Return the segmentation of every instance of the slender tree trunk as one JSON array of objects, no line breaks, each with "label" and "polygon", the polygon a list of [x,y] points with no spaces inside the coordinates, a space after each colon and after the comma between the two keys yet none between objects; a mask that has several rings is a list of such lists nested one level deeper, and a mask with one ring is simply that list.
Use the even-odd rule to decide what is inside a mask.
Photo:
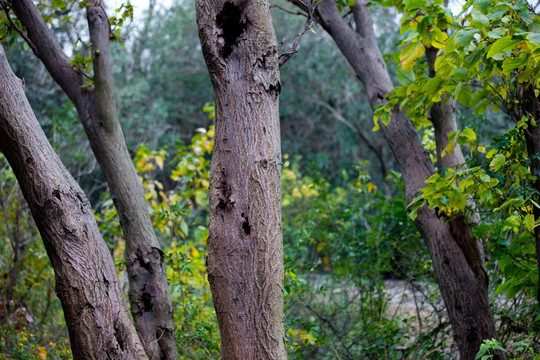
[{"label": "slender tree trunk", "polygon": [[54,79],[61,87],[75,105],[93,151],[107,181],[113,201],[118,212],[126,243],[126,266],[130,283],[129,297],[133,319],[149,358],[173,360],[177,358],[171,300],[169,294],[165,269],[164,256],[153,230],[144,195],[144,190],[129,155],[122,130],[116,116],[109,41],[110,35],[110,25],[101,0],[89,0],[86,4],[87,19],[89,28],[94,71],[94,90],[89,87],[81,87],[86,81],[84,75],[74,70],[31,0],[11,1],[14,12],[26,30],[26,39],[37,57],[42,61]]},{"label": "slender tree trunk", "polygon": [[210,214],[207,269],[220,329],[223,360],[258,360],[287,358],[284,339],[283,308],[283,260],[281,214],[281,162],[278,97],[280,91],[279,70],[275,37],[268,1],[250,1],[198,0],[196,4],[200,39],[215,92],[216,126],[210,181]]},{"label": "slender tree trunk", "polygon": [[38,228],[55,271],[56,281],[56,292],[62,303],[75,359],[147,359],[143,348],[132,322],[122,293],[114,264],[96,223],[92,209],[85,195],[54,152],[38,123],[24,94],[22,83],[12,72],[0,46],[0,140],[0,149],[5,155],[14,171]]},{"label": "slender tree trunk", "polygon": [[[441,222],[434,211],[430,211],[426,206],[419,210],[415,224],[422,234],[430,252],[442,296],[448,311],[461,357],[466,360],[474,359],[483,339],[497,338],[495,326],[488,300],[488,280],[475,244],[470,240],[474,238],[471,230],[460,218],[458,226]],[[358,0],[351,8],[356,27],[354,31],[343,18],[333,0],[322,0],[318,5],[315,18],[332,37],[364,86],[372,108],[385,102],[386,94],[394,88],[377,44],[368,7],[362,0]],[[411,201],[425,184],[425,180],[434,173],[433,166],[428,155],[425,151],[415,128],[403,113],[396,109],[392,114],[388,127],[381,124],[381,129],[402,171],[407,201]],[[295,5],[309,11],[303,3],[292,0]],[[497,353],[494,359],[505,359],[504,353]]]},{"label": "slender tree trunk", "polygon": [[[531,85],[530,87],[522,90],[521,93],[520,105],[522,114],[529,117],[530,120],[528,128],[524,130],[528,155],[530,162],[530,171],[536,178],[532,185],[536,191],[540,194],[540,98],[534,94],[534,90]],[[536,249],[538,274],[540,271],[540,226],[536,226],[534,230],[535,245]],[[540,210],[537,206],[533,206],[533,213],[536,223],[540,218]],[[537,302],[540,307],[540,282],[537,286]],[[540,197],[537,194],[536,201],[538,202]],[[519,115],[516,120],[522,118]],[[534,120],[535,124],[531,121]]]}]

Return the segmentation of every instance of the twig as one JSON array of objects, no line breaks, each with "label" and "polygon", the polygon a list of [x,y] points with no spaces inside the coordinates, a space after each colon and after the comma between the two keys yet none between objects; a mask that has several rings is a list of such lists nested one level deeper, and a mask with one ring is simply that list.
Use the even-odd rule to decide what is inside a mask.
[{"label": "twig", "polygon": [[8,5],[3,1],[0,2],[0,3],[5,13],[7,18],[11,25],[12,25],[25,41],[36,55],[38,54],[38,49],[28,37],[25,31],[22,30],[12,19],[9,13],[10,9]]},{"label": "twig", "polygon": [[[280,54],[278,60],[279,58],[279,65],[280,67],[286,63],[294,54],[298,52],[297,48],[303,35],[310,29],[312,28],[314,22],[312,19],[312,15],[314,8],[308,12],[306,21],[303,27],[296,37],[289,51]],[[278,52],[281,52],[285,39],[283,39],[280,44]]]}]

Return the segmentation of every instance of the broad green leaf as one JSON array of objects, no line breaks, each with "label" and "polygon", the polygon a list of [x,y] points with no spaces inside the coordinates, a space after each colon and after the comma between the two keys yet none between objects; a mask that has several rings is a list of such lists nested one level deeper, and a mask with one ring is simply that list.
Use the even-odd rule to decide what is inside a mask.
[{"label": "broad green leaf", "polygon": [[532,44],[536,46],[540,46],[540,33],[528,33],[527,38],[528,41]]},{"label": "broad green leaf", "polygon": [[472,93],[472,89],[467,86],[459,90],[459,92],[456,92],[458,102],[465,106],[470,106],[471,99]]},{"label": "broad green leaf", "polygon": [[505,292],[508,287],[510,286],[510,282],[506,281],[507,282],[504,282],[497,287],[495,291],[495,295],[500,295]]},{"label": "broad green leaf", "polygon": [[461,211],[464,210],[467,204],[467,200],[466,196],[459,192],[453,192],[449,197],[449,204],[451,208],[457,210]]},{"label": "broad green leaf", "polygon": [[58,9],[62,9],[66,7],[66,2],[62,0],[53,0],[53,7]]},{"label": "broad green leaf", "polygon": [[500,39],[499,39],[492,44],[490,49],[487,54],[487,58],[493,57],[494,55],[503,53],[514,48],[517,44],[521,42],[523,40],[518,39],[514,39],[509,35]]},{"label": "broad green leaf", "polygon": [[433,94],[438,91],[442,82],[442,81],[440,78],[436,77],[435,78],[429,79],[426,83],[424,87],[424,91],[428,94]]},{"label": "broad green leaf", "polygon": [[454,43],[458,49],[462,46],[469,45],[472,41],[474,39],[474,35],[480,31],[477,29],[472,29],[470,30],[460,30],[454,34],[453,39],[454,37]]},{"label": "broad green leaf", "polygon": [[400,62],[403,69],[406,70],[411,69],[417,59],[424,55],[425,49],[422,43],[418,42],[414,42],[407,45],[401,52],[399,56]]},{"label": "broad green leaf", "polygon": [[476,142],[477,138],[476,134],[475,133],[472,129],[468,128],[466,128],[460,132],[457,138],[457,142],[461,145],[472,144]]},{"label": "broad green leaf", "polygon": [[460,81],[464,81],[469,79],[469,71],[466,67],[455,68],[453,74],[455,79]]},{"label": "broad green leaf", "polygon": [[428,1],[424,0],[404,0],[403,3],[405,5],[405,9],[409,11],[418,9],[426,5]]},{"label": "broad green leaf", "polygon": [[504,155],[499,153],[500,154],[495,155],[495,156],[490,163],[490,167],[492,170],[497,172],[498,171],[504,166],[506,159]]},{"label": "broad green leaf", "polygon": [[514,70],[526,64],[528,60],[527,57],[520,57],[522,56],[515,58],[508,58],[503,61],[502,68],[504,73],[508,75],[509,74]]},{"label": "broad green leaf", "polygon": [[505,13],[510,9],[506,8],[499,8],[490,12],[487,16],[490,20],[501,19]]},{"label": "broad green leaf", "polygon": [[397,71],[397,78],[399,83],[404,86],[414,83],[415,79],[415,75],[413,69],[405,70],[398,68]]},{"label": "broad green leaf", "polygon": [[484,27],[488,25],[489,23],[489,18],[477,9],[473,9],[471,13],[471,16],[473,25],[480,27]]},{"label": "broad green leaf", "polygon": [[507,31],[507,29],[503,27],[498,27],[488,32],[488,37],[495,39],[499,39],[502,38]]},{"label": "broad green leaf", "polygon": [[483,14],[487,13],[491,5],[492,0],[476,0],[472,3],[475,8],[480,10]]}]

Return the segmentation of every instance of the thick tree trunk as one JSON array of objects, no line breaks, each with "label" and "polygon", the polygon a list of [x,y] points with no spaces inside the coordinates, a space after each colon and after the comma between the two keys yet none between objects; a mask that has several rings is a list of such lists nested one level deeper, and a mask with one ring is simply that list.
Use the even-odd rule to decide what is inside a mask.
[{"label": "thick tree trunk", "polygon": [[92,209],[85,195],[54,152],[38,123],[24,94],[21,81],[15,77],[8,64],[2,48],[0,49],[0,150],[4,153],[15,173],[41,235],[56,274],[56,292],[62,303],[75,359],[147,359],[141,343],[133,325],[122,293],[114,264],[97,226]]},{"label": "thick tree trunk", "polygon": [[[488,280],[475,244],[470,240],[474,237],[469,227],[465,226],[463,219],[457,219],[458,226],[440,221],[435,212],[424,207],[419,211],[415,224],[422,234],[430,252],[442,296],[448,310],[457,344],[462,358],[466,360],[474,359],[483,339],[498,338],[489,305],[487,292]],[[372,108],[385,102],[386,94],[394,88],[377,44],[368,7],[363,1],[359,0],[351,8],[356,28],[352,29],[343,18],[333,0],[322,0],[317,7],[316,18],[323,27],[332,37],[364,86]],[[404,114],[396,109],[391,116],[391,120],[388,126],[381,125],[381,129],[391,148],[402,172],[408,203],[414,198],[425,184],[425,180],[433,174],[434,170],[429,157],[422,146],[416,130]],[[504,354],[496,354],[495,359],[505,359]],[[292,0],[298,6],[305,8],[302,3]]]},{"label": "thick tree trunk", "polygon": [[144,195],[144,190],[132,163],[115,110],[109,40],[110,34],[110,25],[101,0],[91,0],[87,2],[86,7],[90,36],[94,73],[94,89],[87,87],[81,87],[85,82],[84,75],[73,70],[67,58],[53,37],[31,0],[12,1],[12,7],[18,18],[25,27],[29,44],[36,56],[40,58],[54,79],[62,88],[74,104],[76,108],[97,160],[106,178],[114,204],[118,211],[120,222],[126,242],[126,266],[130,283],[129,294],[132,316],[149,358],[173,360],[177,358],[171,300],[169,295],[165,269],[164,255],[154,234]]},{"label": "thick tree trunk", "polygon": [[278,97],[280,91],[279,72],[275,35],[267,1],[250,1],[198,0],[196,4],[200,39],[215,92],[216,123],[215,142],[212,158],[210,189],[210,214],[207,269],[220,328],[223,360],[287,359],[284,340],[283,307],[283,261],[281,215],[281,163]]}]

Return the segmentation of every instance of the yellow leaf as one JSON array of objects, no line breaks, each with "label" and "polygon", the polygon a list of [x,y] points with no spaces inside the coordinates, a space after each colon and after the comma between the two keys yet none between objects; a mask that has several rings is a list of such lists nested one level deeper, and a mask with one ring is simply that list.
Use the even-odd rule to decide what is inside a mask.
[{"label": "yellow leaf", "polygon": [[535,222],[534,215],[532,214],[527,214],[524,220],[525,228],[526,226],[527,230],[531,232],[531,233],[534,232]]},{"label": "yellow leaf", "polygon": [[46,347],[40,346],[38,348],[37,346],[38,353],[38,355],[37,353],[39,359],[43,359],[43,360],[47,359],[47,352],[45,348]]},{"label": "yellow leaf", "polygon": [[399,56],[400,62],[403,69],[406,70],[411,69],[414,64],[416,60],[422,56],[425,52],[425,48],[421,42],[414,42],[407,45],[401,52]]},{"label": "yellow leaf", "polygon": [[436,38],[432,41],[431,46],[432,46],[438,49],[443,49],[446,45],[446,43],[448,36],[446,32],[440,32],[440,35],[436,36]]},{"label": "yellow leaf", "polygon": [[325,247],[326,246],[326,242],[322,242],[318,244],[317,248],[317,252],[321,252]]},{"label": "yellow leaf", "polygon": [[198,257],[200,256],[200,252],[193,246],[191,246],[191,250],[193,257]]},{"label": "yellow leaf", "polygon": [[322,259],[324,263],[328,266],[330,266],[331,262],[329,258],[330,257],[325,257]]},{"label": "yellow leaf", "polygon": [[164,159],[164,157],[162,156],[156,156],[154,160],[155,160],[156,163],[160,169],[163,169]]}]

